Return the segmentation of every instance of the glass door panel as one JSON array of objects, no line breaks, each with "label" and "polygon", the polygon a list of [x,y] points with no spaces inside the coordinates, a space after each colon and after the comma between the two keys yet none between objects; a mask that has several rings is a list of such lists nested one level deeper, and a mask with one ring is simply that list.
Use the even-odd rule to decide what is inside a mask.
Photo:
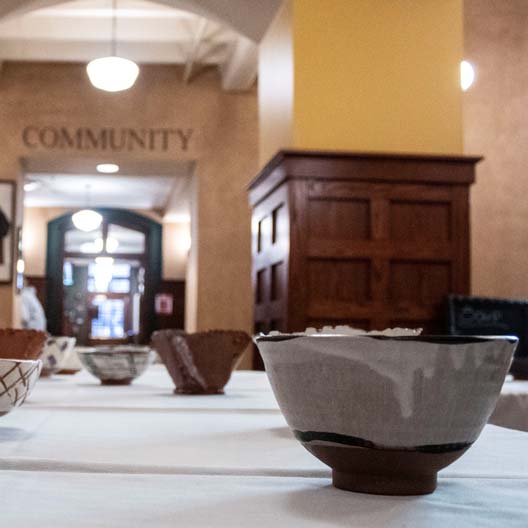
[{"label": "glass door panel", "polygon": [[146,237],[143,232],[135,230],[114,224],[108,224],[108,233],[106,241],[106,249],[108,253],[133,254],[143,254],[145,251]]}]

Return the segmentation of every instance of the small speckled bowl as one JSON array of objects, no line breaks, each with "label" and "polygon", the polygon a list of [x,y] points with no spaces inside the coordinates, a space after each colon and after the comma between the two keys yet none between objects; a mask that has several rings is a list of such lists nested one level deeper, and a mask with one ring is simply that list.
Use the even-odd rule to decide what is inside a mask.
[{"label": "small speckled bowl", "polygon": [[39,377],[42,364],[41,360],[0,359],[0,416],[7,414],[13,409],[22,405],[31,392],[35,384]]},{"label": "small speckled bowl", "polygon": [[81,362],[88,372],[100,380],[103,385],[128,385],[136,378],[143,374],[151,364],[155,355],[153,351],[148,347],[129,345],[124,345],[113,347],[100,347],[93,349],[76,349]]},{"label": "small speckled bowl", "polygon": [[262,355],[270,382],[283,414],[296,437],[308,451],[332,468],[334,486],[347,490],[388,495],[410,495],[430,493],[436,488],[437,472],[459,458],[475,441],[492,413],[511,362],[517,342],[515,337],[433,336],[407,336],[391,337],[376,335],[292,335],[258,336],[256,343]]},{"label": "small speckled bowl", "polygon": [[74,337],[59,336],[57,337],[49,337],[46,342],[41,358],[43,365],[41,376],[46,377],[59,372],[67,363],[71,358],[76,341]]}]

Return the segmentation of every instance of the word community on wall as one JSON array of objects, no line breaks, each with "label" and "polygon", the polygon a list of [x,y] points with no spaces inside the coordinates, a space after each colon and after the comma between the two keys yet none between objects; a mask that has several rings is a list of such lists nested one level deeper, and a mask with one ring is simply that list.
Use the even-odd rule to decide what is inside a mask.
[{"label": "word community on wall", "polygon": [[113,128],[109,127],[101,128],[80,127],[74,129],[66,127],[44,126],[45,127],[27,126],[22,130],[22,141],[27,148],[34,149],[43,148],[49,150],[105,151],[117,152],[148,151],[156,151],[163,152],[176,149],[184,151],[188,150],[190,140],[194,129],[172,128]]}]

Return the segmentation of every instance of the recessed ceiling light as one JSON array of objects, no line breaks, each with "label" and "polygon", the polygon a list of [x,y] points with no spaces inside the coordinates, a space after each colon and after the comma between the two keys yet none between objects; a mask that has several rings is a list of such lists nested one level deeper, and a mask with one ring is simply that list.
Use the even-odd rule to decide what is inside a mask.
[{"label": "recessed ceiling light", "polygon": [[103,164],[99,164],[96,166],[96,170],[101,173],[115,173],[119,171],[119,165],[112,163],[101,163]]},{"label": "recessed ceiling light", "polygon": [[41,187],[42,183],[39,181],[29,181],[24,184],[24,191],[27,192],[31,192]]}]

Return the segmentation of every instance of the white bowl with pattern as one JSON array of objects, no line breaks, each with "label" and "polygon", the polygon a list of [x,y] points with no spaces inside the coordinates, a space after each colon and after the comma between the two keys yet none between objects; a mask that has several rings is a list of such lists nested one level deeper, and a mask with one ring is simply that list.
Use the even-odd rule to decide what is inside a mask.
[{"label": "white bowl with pattern", "polygon": [[15,408],[22,405],[31,392],[36,382],[39,377],[42,364],[41,360],[0,359],[0,416],[5,415]]},{"label": "white bowl with pattern", "polygon": [[45,345],[41,358],[43,365],[41,375],[45,377],[57,373],[67,366],[73,354],[76,341],[76,338],[64,336],[54,336],[48,338]]},{"label": "white bowl with pattern", "polygon": [[85,369],[101,381],[102,385],[128,385],[136,378],[143,374],[154,360],[155,354],[149,347],[129,345],[121,345],[113,347],[100,347],[93,349],[78,350],[79,358]]}]

